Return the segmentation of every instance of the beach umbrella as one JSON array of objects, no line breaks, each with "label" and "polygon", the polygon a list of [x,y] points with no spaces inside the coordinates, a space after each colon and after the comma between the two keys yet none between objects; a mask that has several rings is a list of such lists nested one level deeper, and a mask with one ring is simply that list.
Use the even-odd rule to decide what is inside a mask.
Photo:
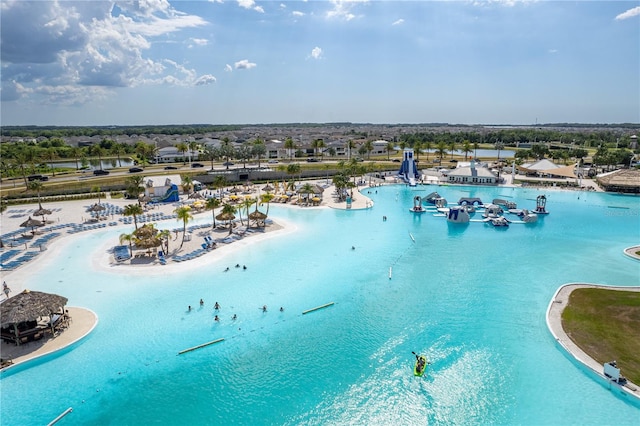
[{"label": "beach umbrella", "polygon": [[34,233],[35,233],[34,229],[37,227],[43,226],[44,224],[43,222],[29,217],[26,221],[20,224],[20,227],[27,227],[31,228],[33,234]]},{"label": "beach umbrella", "polygon": [[204,198],[199,192],[195,192],[191,194],[190,194],[188,198],[195,199],[200,199]]},{"label": "beach umbrella", "polygon": [[106,210],[106,208],[102,205],[97,203],[93,205],[87,210],[90,212],[98,212]]},{"label": "beach umbrella", "polygon": [[272,185],[268,184],[266,185],[261,189],[264,191],[265,191],[269,192],[274,190],[275,189]]},{"label": "beach umbrella", "polygon": [[261,221],[264,226],[264,221],[267,217],[267,215],[260,211],[256,210],[252,212],[251,212],[248,216],[250,220],[254,220],[258,225]]},{"label": "beach umbrella", "polygon": [[54,313],[62,311],[68,300],[67,298],[55,294],[25,290],[17,295],[8,299],[1,304],[0,322],[2,327],[19,324],[25,322],[35,320],[43,316],[49,316]]},{"label": "beach umbrella", "polygon": [[322,194],[324,193],[324,189],[322,186],[315,184],[312,186],[313,193],[318,194]]},{"label": "beach umbrella", "polygon": [[32,214],[35,216],[43,216],[43,223],[46,223],[46,215],[51,215],[53,211],[43,208],[41,205],[38,210],[37,210]]}]

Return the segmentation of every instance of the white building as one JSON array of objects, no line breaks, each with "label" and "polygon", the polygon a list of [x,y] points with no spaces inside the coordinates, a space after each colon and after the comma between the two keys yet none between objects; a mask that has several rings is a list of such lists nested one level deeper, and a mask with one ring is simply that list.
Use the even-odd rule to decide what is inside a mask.
[{"label": "white building", "polygon": [[181,161],[198,160],[198,151],[194,151],[188,150],[184,152],[179,151],[175,146],[168,146],[170,147],[161,148],[157,150],[157,154],[156,156],[158,163],[168,163],[172,162]]},{"label": "white building", "polygon": [[469,164],[469,166],[461,166],[448,172],[447,177],[447,182],[461,184],[497,184],[497,176],[489,169],[483,166],[475,167],[478,165],[472,160]]},{"label": "white building", "polygon": [[182,181],[180,175],[176,174],[171,175],[155,176],[147,176],[143,177],[143,183],[145,191],[145,195],[153,199],[166,197],[168,193],[172,190],[172,186],[176,185],[178,193],[182,193]]}]

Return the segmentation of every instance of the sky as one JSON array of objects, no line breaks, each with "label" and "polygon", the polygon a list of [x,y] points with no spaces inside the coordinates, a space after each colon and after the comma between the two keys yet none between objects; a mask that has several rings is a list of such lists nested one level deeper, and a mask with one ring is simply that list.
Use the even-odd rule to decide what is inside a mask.
[{"label": "sky", "polygon": [[336,122],[405,124],[420,123],[477,124],[612,123],[640,123],[640,1],[449,0],[445,1],[359,0],[273,1],[237,0],[33,1],[0,0],[1,99],[0,116],[1,125],[105,126],[112,125],[325,123]]}]

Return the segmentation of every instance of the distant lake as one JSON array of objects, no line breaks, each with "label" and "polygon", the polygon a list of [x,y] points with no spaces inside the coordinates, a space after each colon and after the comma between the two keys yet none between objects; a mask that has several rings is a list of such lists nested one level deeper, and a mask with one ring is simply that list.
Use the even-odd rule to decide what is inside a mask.
[{"label": "distant lake", "polygon": [[[478,149],[467,154],[469,159],[470,158],[475,156],[480,158],[487,157],[498,157],[498,150],[484,149]],[[499,152],[500,158],[515,158],[515,151],[505,150],[500,150]],[[421,150],[421,153],[428,153],[433,154],[437,153],[435,149],[431,149],[429,150]],[[457,150],[453,152],[456,155],[464,156],[466,154],[461,150]],[[445,156],[451,155],[450,151],[449,150]]]},{"label": "distant lake", "polygon": [[[78,164],[81,169],[85,167],[90,170],[105,169],[110,169],[118,167],[130,167],[134,165],[134,161],[130,158],[121,158],[121,160],[115,159],[108,159],[100,161],[96,160],[91,160],[79,161]],[[50,162],[46,163],[48,167],[52,167],[52,165],[58,168],[69,168],[76,169],[76,161],[64,161],[62,162]],[[100,167],[100,163],[102,163],[102,167]]]}]

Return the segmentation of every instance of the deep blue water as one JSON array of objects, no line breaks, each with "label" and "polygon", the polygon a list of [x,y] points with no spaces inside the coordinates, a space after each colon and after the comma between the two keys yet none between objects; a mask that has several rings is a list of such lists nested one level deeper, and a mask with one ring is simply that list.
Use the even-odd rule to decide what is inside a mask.
[{"label": "deep blue water", "polygon": [[[579,425],[638,424],[640,408],[607,390],[558,348],[546,326],[545,313],[552,295],[568,281],[640,286],[640,263],[624,256],[623,249],[640,241],[639,198],[609,194],[554,191],[546,192],[549,214],[534,225],[514,224],[507,229],[496,229],[480,222],[456,227],[439,217],[409,213],[416,191],[401,185],[369,189],[376,206],[366,211],[270,207],[270,217],[296,224],[296,232],[247,245],[221,258],[213,252],[207,265],[197,268],[186,264],[179,274],[162,274],[161,266],[147,276],[132,276],[92,270],[87,256],[107,239],[115,241],[122,230],[111,229],[79,236],[59,250],[54,263],[34,273],[26,287],[66,295],[70,305],[94,309],[101,321],[90,336],[63,354],[22,366],[0,379],[1,425],[46,424],[70,406],[74,410],[60,424],[102,424],[125,425],[154,424],[470,424]],[[452,203],[461,197],[502,198],[517,202],[518,207],[533,209],[539,190],[510,188],[420,187],[419,196],[436,190]],[[423,379],[412,376],[413,351],[426,354],[432,364]],[[178,351],[219,338],[226,341],[182,355]],[[305,315],[302,311],[330,302],[336,305]],[[220,323],[213,322],[213,302],[220,302]],[[202,297],[206,306],[187,312],[187,305],[197,306]],[[247,270],[233,268],[236,263],[247,265]]]}]

